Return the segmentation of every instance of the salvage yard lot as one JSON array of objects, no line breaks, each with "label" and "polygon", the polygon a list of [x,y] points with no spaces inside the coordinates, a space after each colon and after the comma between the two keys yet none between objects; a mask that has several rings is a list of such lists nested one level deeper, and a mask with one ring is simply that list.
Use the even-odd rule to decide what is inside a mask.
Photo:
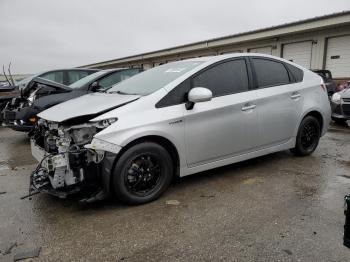
[{"label": "salvage yard lot", "polygon": [[28,192],[29,174],[35,167],[35,161],[30,155],[29,142],[25,134],[15,132],[4,128],[0,128],[0,235],[0,261],[12,261],[15,254],[41,247],[40,255],[35,261],[186,261],[210,261],[214,260],[241,261],[349,261],[349,252],[342,244],[344,218],[343,211],[343,197],[350,192],[350,128],[335,126],[321,139],[320,145],[311,157],[295,158],[287,151],[277,153],[184,178],[176,179],[168,191],[158,200],[146,205],[130,207],[107,201],[89,206],[79,206],[76,200],[62,200],[42,194],[23,201],[19,198]]}]

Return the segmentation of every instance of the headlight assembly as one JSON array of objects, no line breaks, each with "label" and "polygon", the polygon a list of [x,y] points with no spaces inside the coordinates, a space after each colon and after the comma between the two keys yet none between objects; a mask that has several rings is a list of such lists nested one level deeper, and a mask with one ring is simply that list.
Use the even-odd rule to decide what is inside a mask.
[{"label": "headlight assembly", "polygon": [[94,138],[91,143],[84,146],[84,147],[88,149],[92,149],[98,151],[105,151],[114,153],[118,154],[121,149],[121,147],[115,144],[102,140]]},{"label": "headlight assembly", "polygon": [[337,103],[337,104],[340,103],[341,99],[341,95],[339,93],[335,93],[332,95],[332,99],[331,97],[332,102]]},{"label": "headlight assembly", "polygon": [[117,118],[108,118],[110,119],[105,119],[100,121],[97,123],[98,127],[105,128],[109,126],[118,120]]}]

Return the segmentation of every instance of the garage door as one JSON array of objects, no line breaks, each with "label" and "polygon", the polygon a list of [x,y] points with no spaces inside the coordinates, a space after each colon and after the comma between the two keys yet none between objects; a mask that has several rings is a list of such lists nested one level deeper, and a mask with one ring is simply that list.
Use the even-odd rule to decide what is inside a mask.
[{"label": "garage door", "polygon": [[312,42],[310,41],[307,41],[303,42],[288,44],[283,45],[283,58],[287,60],[291,61],[306,68],[311,68],[312,48]]},{"label": "garage door", "polygon": [[326,64],[326,68],[332,72],[332,77],[342,78],[346,78],[350,77],[350,35],[346,36],[329,38],[327,42]]},{"label": "garage door", "polygon": [[262,47],[252,48],[247,51],[250,53],[257,53],[261,54],[272,55],[272,46],[264,46],[266,47]]}]

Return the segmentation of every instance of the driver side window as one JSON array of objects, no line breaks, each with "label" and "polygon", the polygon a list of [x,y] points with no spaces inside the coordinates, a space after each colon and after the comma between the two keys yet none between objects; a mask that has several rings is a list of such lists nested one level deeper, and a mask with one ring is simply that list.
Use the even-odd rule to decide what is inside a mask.
[{"label": "driver side window", "polygon": [[138,69],[127,69],[129,70],[124,70],[115,72],[104,77],[98,81],[100,89],[105,89],[110,87],[126,79],[127,79],[140,72],[140,70]]},{"label": "driver side window", "polygon": [[45,74],[39,77],[52,81],[63,84],[63,71],[57,71],[53,72],[50,72]]},{"label": "driver side window", "polygon": [[246,63],[244,59],[236,59],[230,61],[224,62],[209,68],[193,77],[191,86],[191,78],[184,81],[172,90],[156,104],[157,108],[181,104],[187,101],[187,95],[191,88],[196,87],[204,87],[209,89],[213,92],[213,96],[215,97],[247,91],[249,90],[247,67]]},{"label": "driver side window", "polygon": [[214,66],[210,68],[199,74],[193,78],[193,87],[202,87],[210,89],[212,92],[214,97],[222,96],[241,92],[248,91],[248,76],[246,63],[244,59],[235,59],[237,60],[228,61]]}]

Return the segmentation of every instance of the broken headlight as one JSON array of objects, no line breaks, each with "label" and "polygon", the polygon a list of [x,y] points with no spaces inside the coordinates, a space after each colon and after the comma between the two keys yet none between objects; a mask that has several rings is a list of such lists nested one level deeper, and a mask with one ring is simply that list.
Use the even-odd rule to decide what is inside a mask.
[{"label": "broken headlight", "polygon": [[121,149],[121,147],[115,144],[102,140],[95,138],[94,138],[90,144],[83,146],[86,148],[95,150],[100,151],[105,151],[114,153],[118,154]]},{"label": "broken headlight", "polygon": [[332,96],[331,100],[333,100],[331,101],[337,104],[339,104],[341,99],[341,95],[338,93],[334,93]]},{"label": "broken headlight", "polygon": [[101,128],[105,128],[109,126],[118,120],[118,118],[108,118],[110,119],[105,119],[98,122],[97,125]]}]

